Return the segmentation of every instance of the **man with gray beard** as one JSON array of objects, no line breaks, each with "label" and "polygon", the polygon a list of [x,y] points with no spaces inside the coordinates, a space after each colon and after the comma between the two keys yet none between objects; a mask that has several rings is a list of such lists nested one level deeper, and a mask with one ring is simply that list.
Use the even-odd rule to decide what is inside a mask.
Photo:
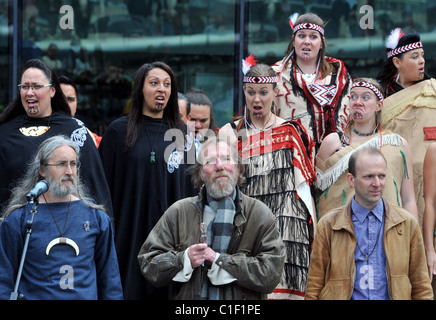
[{"label": "man with gray beard", "polygon": [[[28,167],[26,174],[14,189],[4,214],[4,219],[0,225],[0,299],[10,299],[19,292],[20,299],[45,300],[70,300],[123,299],[119,272],[113,237],[113,231],[110,219],[105,212],[103,206],[97,204],[87,195],[79,177],[79,155],[78,148],[72,140],[63,136],[54,136],[42,142]],[[31,231],[21,277],[19,282],[16,279],[29,226],[27,222],[33,220]],[[40,195],[28,196],[33,187],[42,180],[48,181],[49,189]],[[19,284],[18,292],[14,291],[17,283]],[[36,214],[32,211],[37,210]]]},{"label": "man with gray beard", "polygon": [[189,169],[193,183],[200,191],[197,196],[183,199],[171,205],[152,230],[143,245],[138,256],[141,272],[148,281],[157,287],[173,284],[172,299],[205,299],[209,300],[236,299],[265,299],[278,283],[283,269],[285,253],[284,245],[277,230],[275,219],[270,209],[260,201],[246,196],[238,188],[243,182],[244,167],[236,150],[232,148],[224,141],[220,141],[211,136],[204,144],[199,155],[198,162]]}]

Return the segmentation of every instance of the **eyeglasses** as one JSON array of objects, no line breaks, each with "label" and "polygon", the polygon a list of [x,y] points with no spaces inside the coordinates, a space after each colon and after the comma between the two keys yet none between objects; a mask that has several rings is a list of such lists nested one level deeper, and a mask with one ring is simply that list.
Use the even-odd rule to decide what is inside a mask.
[{"label": "eyeglasses", "polygon": [[25,85],[19,84],[21,85],[18,85],[19,90],[24,91],[28,91],[31,87],[33,91],[37,91],[45,87],[49,87],[53,85],[52,84],[40,85]]},{"label": "eyeglasses", "polygon": [[68,166],[70,166],[72,170],[76,170],[80,168],[80,162],[72,161],[68,163],[67,161],[63,161],[55,164],[45,164],[45,166],[55,166],[57,170],[62,171],[63,171],[67,170]]}]

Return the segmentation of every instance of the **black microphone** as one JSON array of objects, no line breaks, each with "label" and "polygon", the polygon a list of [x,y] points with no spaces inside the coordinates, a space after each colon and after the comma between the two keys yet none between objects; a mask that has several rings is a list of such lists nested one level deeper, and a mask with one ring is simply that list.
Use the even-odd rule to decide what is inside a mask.
[{"label": "black microphone", "polygon": [[35,186],[27,195],[26,197],[28,201],[31,201],[37,199],[39,196],[48,191],[49,187],[49,183],[45,180],[40,180]]}]

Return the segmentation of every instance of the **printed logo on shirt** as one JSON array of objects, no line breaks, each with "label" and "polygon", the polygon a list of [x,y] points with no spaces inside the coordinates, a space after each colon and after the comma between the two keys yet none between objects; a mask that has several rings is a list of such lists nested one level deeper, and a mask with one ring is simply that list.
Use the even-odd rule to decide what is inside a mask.
[{"label": "printed logo on shirt", "polygon": [[167,166],[168,172],[173,173],[175,169],[178,169],[181,162],[182,162],[183,158],[183,153],[176,150],[174,150],[169,157],[167,162]]},{"label": "printed logo on shirt", "polygon": [[90,231],[90,223],[89,221],[85,221],[84,225],[83,226],[85,231],[88,232]]}]

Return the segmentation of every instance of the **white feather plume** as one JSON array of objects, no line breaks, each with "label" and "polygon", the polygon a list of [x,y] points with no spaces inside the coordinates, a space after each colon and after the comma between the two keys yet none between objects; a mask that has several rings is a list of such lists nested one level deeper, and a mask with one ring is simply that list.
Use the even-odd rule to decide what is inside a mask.
[{"label": "white feather plume", "polygon": [[252,54],[250,54],[246,59],[242,59],[242,71],[244,75],[255,65],[256,65],[257,61],[254,55]]},{"label": "white feather plume", "polygon": [[290,16],[289,17],[289,23],[292,29],[293,28],[295,27],[295,23],[299,15],[299,13],[297,12],[295,13]]},{"label": "white feather plume", "polygon": [[252,66],[248,64],[245,60],[246,59],[242,59],[242,71],[244,75],[250,70],[251,67]]},{"label": "white feather plume", "polygon": [[398,44],[400,37],[401,39],[402,32],[401,28],[397,28],[393,30],[392,30],[386,42],[386,48],[392,49],[392,50],[396,48]]}]

